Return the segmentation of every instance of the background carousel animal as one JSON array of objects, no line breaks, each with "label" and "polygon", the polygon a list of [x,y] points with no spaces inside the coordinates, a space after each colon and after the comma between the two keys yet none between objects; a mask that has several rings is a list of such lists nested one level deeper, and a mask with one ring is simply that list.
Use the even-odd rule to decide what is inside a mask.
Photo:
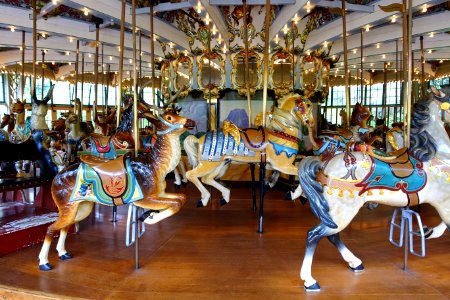
[{"label": "background carousel animal", "polygon": [[149,210],[144,215],[146,224],[154,224],[178,212],[186,201],[185,194],[167,193],[165,189],[166,185],[165,178],[168,172],[172,171],[179,162],[181,155],[179,135],[195,126],[195,121],[167,112],[163,113],[157,117],[148,112],[144,114],[156,127],[158,135],[153,151],[149,155],[132,158],[128,155],[120,156],[115,160],[106,160],[93,156],[81,156],[81,163],[72,165],[66,168],[57,175],[53,181],[51,190],[53,199],[59,210],[58,219],[48,228],[39,257],[39,269],[45,272],[53,268],[48,261],[48,255],[52,239],[55,231],[60,231],[60,236],[56,247],[61,260],[73,258],[65,249],[65,241],[69,227],[73,224],[82,220],[88,216],[92,210],[94,202],[110,205],[122,205],[131,202],[135,205]]},{"label": "background carousel animal", "polygon": [[38,100],[36,96],[36,91],[33,91],[32,98],[32,113],[30,123],[31,128],[34,130],[49,130],[48,126],[45,120],[48,110],[48,102],[53,98],[53,92],[55,85],[53,84],[48,91],[46,96],[42,100]]},{"label": "background carousel animal", "polygon": [[[14,114],[4,114],[0,126],[0,141],[9,140],[9,136],[10,134],[14,129],[15,125],[15,121]],[[6,131],[3,129],[6,125],[7,126]]]},{"label": "background carousel animal", "polygon": [[[297,175],[297,168],[294,163],[298,150],[298,136],[303,116],[299,111],[297,103],[301,96],[295,94],[287,96],[279,102],[282,108],[275,110],[274,115],[282,114],[285,119],[291,121],[292,127],[277,124],[285,131],[279,131],[261,127],[257,129],[252,128],[246,129],[240,129],[232,123],[225,123],[223,130],[211,131],[199,138],[192,135],[187,137],[184,142],[184,147],[193,169],[186,173],[187,178],[201,191],[201,199],[197,202],[198,207],[206,206],[211,196],[208,190],[204,187],[199,178],[205,183],[210,185],[222,192],[221,206],[229,202],[230,190],[223,186],[215,180],[223,174],[225,166],[231,162],[236,163],[259,163],[263,158],[275,170],[291,175]],[[291,195],[292,199],[298,198],[301,194],[300,185]]]},{"label": "background carousel animal", "polygon": [[332,157],[327,164],[314,157],[309,157],[300,162],[299,173],[300,183],[314,213],[321,223],[308,231],[305,254],[300,274],[307,291],[316,291],[321,289],[311,273],[312,262],[317,243],[326,236],[332,244],[337,247],[343,258],[354,272],[364,270],[361,260],[346,247],[340,238],[339,232],[346,228],[363,205],[369,201],[399,207],[428,203],[436,209],[443,222],[435,228],[434,238],[442,234],[445,229],[450,227],[450,200],[448,196],[450,192],[450,140],[445,131],[441,115],[445,117],[445,123],[450,121],[450,104],[448,98],[431,97],[433,99],[416,103],[411,127],[411,147],[388,154],[369,146],[361,146],[360,152],[345,152]]}]

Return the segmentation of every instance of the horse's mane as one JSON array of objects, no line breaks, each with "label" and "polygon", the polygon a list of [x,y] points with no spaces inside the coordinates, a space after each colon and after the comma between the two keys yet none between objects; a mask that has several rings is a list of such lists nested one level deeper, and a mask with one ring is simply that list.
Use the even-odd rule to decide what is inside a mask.
[{"label": "horse's mane", "polygon": [[130,105],[122,112],[122,118],[120,123],[117,128],[117,131],[126,132],[130,131],[133,125],[133,107],[134,106]]},{"label": "horse's mane", "polygon": [[422,161],[428,161],[432,159],[435,155],[437,151],[437,147],[436,142],[432,136],[424,129],[431,120],[429,109],[429,105],[432,100],[426,100],[422,100],[414,104],[414,111],[412,115],[411,129],[410,136],[410,152],[417,158]]},{"label": "horse's mane", "polygon": [[268,125],[268,128],[273,129],[279,131],[284,131],[287,129],[285,128],[293,127],[297,129],[299,129],[301,124],[298,121],[298,119],[292,116],[291,112],[275,107],[273,112],[271,121]]},{"label": "horse's mane", "polygon": [[301,96],[298,94],[289,94],[285,96],[280,99],[278,99],[278,106],[279,108],[283,108],[283,106],[287,104],[287,102],[293,98],[298,98]]}]

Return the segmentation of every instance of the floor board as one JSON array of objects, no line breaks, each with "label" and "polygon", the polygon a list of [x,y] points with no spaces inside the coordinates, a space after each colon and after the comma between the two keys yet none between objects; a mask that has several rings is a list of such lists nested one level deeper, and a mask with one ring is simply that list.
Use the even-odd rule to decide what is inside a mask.
[{"label": "floor board", "polygon": [[[306,231],[318,222],[306,204],[283,200],[284,191],[268,190],[264,210],[264,234],[256,234],[258,213],[251,210],[250,190],[246,188],[233,188],[231,202],[221,208],[218,203],[219,195],[214,191],[212,204],[205,208],[195,208],[199,195],[190,184],[185,191],[190,199],[180,213],[153,226],[147,226],[145,235],[140,239],[140,270],[134,270],[134,247],[126,248],[125,240],[126,207],[119,207],[119,221],[115,224],[110,222],[112,208],[101,207],[97,216],[90,217],[81,224],[80,233],[68,236],[67,249],[75,257],[68,261],[58,261],[53,242],[49,260],[56,269],[49,272],[38,271],[36,259],[40,249],[40,245],[30,247],[0,258],[0,296],[9,299],[83,298],[94,299],[327,299],[335,298],[358,299],[450,299],[450,241],[448,231],[440,239],[427,241],[426,258],[409,256],[408,271],[403,271],[403,250],[393,246],[388,242],[389,226],[392,208],[384,206],[372,211],[363,208],[353,222],[341,235],[344,242],[364,263],[366,271],[360,274],[352,273],[333,246],[325,239],[318,245],[313,266],[313,275],[320,283],[322,291],[316,294],[306,294],[299,276],[299,271],[304,252]],[[435,211],[430,206],[422,206],[422,221],[428,225],[437,225],[440,221]]]}]

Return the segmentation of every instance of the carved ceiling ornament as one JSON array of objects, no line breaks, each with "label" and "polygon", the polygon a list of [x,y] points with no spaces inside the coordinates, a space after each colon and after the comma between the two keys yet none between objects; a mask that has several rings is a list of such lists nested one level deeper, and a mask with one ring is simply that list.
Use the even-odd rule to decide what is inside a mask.
[{"label": "carved ceiling ornament", "polygon": [[189,56],[181,55],[173,63],[174,72],[173,90],[176,94],[180,90],[182,90],[179,95],[180,99],[186,97],[191,89],[193,81],[193,64],[192,60]]},{"label": "carved ceiling ornament", "polygon": [[[203,91],[205,100],[210,98],[217,99],[219,95],[220,90],[224,89],[225,85],[226,76],[225,69],[225,63],[222,57],[218,52],[214,51],[209,52],[205,51],[203,55],[198,58],[198,68],[197,81],[199,88]],[[211,69],[209,69],[210,63],[211,65]]]},{"label": "carved ceiling ornament", "polygon": [[293,54],[283,49],[273,54],[270,61],[269,72],[269,85],[274,91],[277,99],[283,95],[287,94],[292,91],[293,85],[293,80],[292,78],[293,74],[292,70],[292,66]]},{"label": "carved ceiling ornament", "polygon": [[[246,54],[245,50],[243,50],[234,55],[232,62],[231,80],[233,88],[237,90],[240,95],[244,96],[247,94],[247,90],[245,80],[245,58]],[[263,79],[262,72],[262,59],[253,49],[249,49],[248,57],[249,63],[249,90],[250,95],[254,95],[257,89],[262,88],[262,83]]]}]

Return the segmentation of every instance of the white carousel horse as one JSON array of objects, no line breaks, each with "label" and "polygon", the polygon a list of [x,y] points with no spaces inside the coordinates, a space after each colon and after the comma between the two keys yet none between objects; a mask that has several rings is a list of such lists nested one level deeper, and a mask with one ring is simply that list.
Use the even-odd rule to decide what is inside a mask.
[{"label": "white carousel horse", "polygon": [[426,202],[435,208],[443,221],[434,231],[432,237],[437,237],[445,231],[445,227],[450,228],[450,154],[450,140],[445,130],[441,115],[445,118],[445,123],[450,121],[449,99],[440,99],[435,96],[432,100],[418,102],[415,106],[411,131],[411,147],[402,149],[390,155],[368,146],[360,145],[355,148],[361,152],[345,152],[332,157],[325,166],[323,162],[313,157],[304,158],[299,167],[299,176],[301,185],[315,215],[320,219],[321,223],[308,231],[305,254],[300,273],[307,291],[316,291],[321,289],[311,273],[313,256],[318,242],[325,236],[335,246],[353,271],[362,271],[364,268],[360,259],[347,248],[339,237],[339,232],[346,228],[363,205],[369,201],[398,207],[402,207]]},{"label": "white carousel horse", "polygon": [[[282,109],[275,108],[274,115],[280,114],[284,117],[280,118],[292,126],[287,126],[281,122],[277,126],[284,131],[272,130],[261,127],[257,129],[239,129],[233,124],[224,123],[224,129],[210,132],[199,138],[192,135],[187,137],[184,142],[184,147],[193,169],[186,173],[187,178],[198,187],[201,193],[201,199],[197,202],[198,207],[206,206],[211,196],[208,190],[204,187],[199,178],[205,183],[217,188],[222,193],[221,206],[229,202],[230,190],[215,181],[224,171],[224,167],[231,162],[236,163],[260,163],[261,159],[265,159],[272,169],[291,175],[297,175],[297,169],[294,164],[298,149],[298,134],[304,114],[300,112],[296,102],[300,99],[300,95],[289,95],[280,101]],[[301,187],[299,186],[291,195],[292,199],[298,198],[301,194]]]},{"label": "white carousel horse", "polygon": [[55,85],[51,85],[51,86],[46,96],[42,100],[38,100],[36,96],[36,92],[34,90],[32,97],[33,102],[32,105],[32,113],[30,121],[30,125],[33,130],[49,130],[48,126],[45,120],[48,110],[48,101],[52,99],[53,95],[53,90]]}]

